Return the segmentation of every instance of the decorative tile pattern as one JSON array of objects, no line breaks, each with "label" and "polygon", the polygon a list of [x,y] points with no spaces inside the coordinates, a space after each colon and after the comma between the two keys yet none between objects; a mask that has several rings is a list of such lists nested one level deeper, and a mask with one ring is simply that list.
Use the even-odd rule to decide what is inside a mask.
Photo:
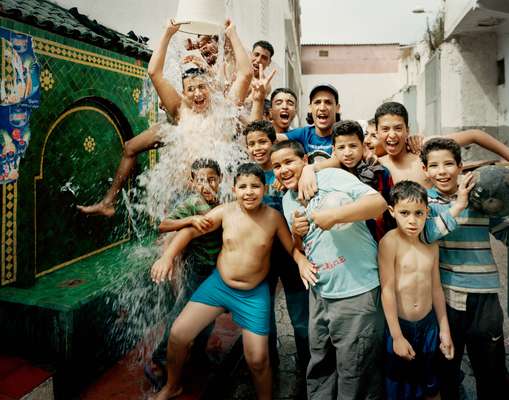
[{"label": "decorative tile pattern", "polygon": [[84,145],[83,143],[85,151],[89,152],[90,153],[94,151],[96,144],[94,138],[90,136],[88,136],[85,138]]},{"label": "decorative tile pattern", "polygon": [[53,75],[48,69],[44,69],[41,73],[40,75],[40,79],[41,87],[46,91],[48,91],[53,88],[53,86],[55,82],[53,76]]},{"label": "decorative tile pattern", "polygon": [[16,281],[17,265],[17,255],[16,248],[17,234],[16,225],[17,203],[17,183],[11,183],[2,186],[2,230],[1,253],[1,283],[4,285]]}]

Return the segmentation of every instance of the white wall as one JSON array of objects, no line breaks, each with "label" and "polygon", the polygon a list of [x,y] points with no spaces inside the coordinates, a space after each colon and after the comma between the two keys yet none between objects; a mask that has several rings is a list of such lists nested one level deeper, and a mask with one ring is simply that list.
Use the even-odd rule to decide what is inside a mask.
[{"label": "white wall", "polygon": [[309,93],[314,86],[321,83],[329,83],[336,87],[339,93],[339,102],[341,106],[342,119],[366,120],[373,118],[376,108],[395,93],[400,88],[399,73],[392,73],[388,74],[354,74],[332,75],[302,75],[304,93],[301,100],[301,109],[304,116],[307,111],[307,107],[309,103]]},{"label": "white wall", "polygon": [[507,127],[508,129],[507,133],[509,136],[509,21],[498,28],[498,39],[497,60],[504,59],[505,61],[505,74],[506,84],[497,86],[499,105],[498,123],[500,127]]}]

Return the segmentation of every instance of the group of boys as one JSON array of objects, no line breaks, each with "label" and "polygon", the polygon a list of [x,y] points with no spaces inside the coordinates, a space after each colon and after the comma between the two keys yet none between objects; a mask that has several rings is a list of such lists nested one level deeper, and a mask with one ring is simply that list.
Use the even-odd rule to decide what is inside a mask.
[{"label": "group of boys", "polygon": [[[262,120],[265,98],[270,92],[271,76],[265,77],[263,71],[269,65],[274,49],[266,42],[256,42],[250,59],[245,52],[231,22],[226,23],[226,35],[235,56],[236,72],[229,89],[239,106],[249,97],[252,121],[244,129],[246,149],[253,162],[240,165],[234,177],[234,202],[219,204],[219,183],[222,177],[218,163],[209,159],[198,159],[190,166],[193,191],[160,225],[161,232],[179,231],[150,270],[152,279],[159,284],[184,271],[189,277],[172,312],[167,333],[153,359],[166,370],[166,381],[155,398],[169,399],[182,393],[181,372],[194,339],[225,311],[231,312],[233,320],[242,328],[244,352],[259,399],[271,399],[272,367],[277,361],[274,309],[275,285],[280,277],[285,291],[287,306],[295,333],[299,362],[306,370],[307,396],[311,399],[409,399],[432,398],[459,399],[462,355],[466,345],[476,378],[478,399],[494,399],[508,391],[502,329],[503,317],[498,298],[498,274],[489,243],[489,230],[503,222],[468,208],[468,193],[474,183],[470,174],[461,179],[461,154],[458,144],[478,143],[509,160],[509,149],[480,131],[470,131],[447,138],[431,139],[422,146],[420,157],[408,150],[408,115],[403,105],[392,102],[380,105],[365,134],[356,121],[340,121],[339,92],[329,84],[315,86],[310,92],[308,126],[289,130],[296,112],[297,96],[288,88],[271,91],[267,120]],[[171,23],[149,63],[149,74],[165,108],[178,123],[183,107],[199,114],[210,109],[210,90],[202,68],[184,73],[182,95],[162,75],[167,46],[180,26]],[[153,132],[136,141],[136,152],[157,145],[159,138]],[[340,206],[324,207],[336,192],[351,200]],[[179,254],[184,254],[185,266],[176,267]]]}]

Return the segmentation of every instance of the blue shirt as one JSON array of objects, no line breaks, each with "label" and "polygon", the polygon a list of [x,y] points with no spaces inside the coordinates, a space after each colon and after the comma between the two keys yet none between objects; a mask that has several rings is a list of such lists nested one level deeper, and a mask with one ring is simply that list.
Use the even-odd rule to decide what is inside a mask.
[{"label": "blue shirt", "polygon": [[274,190],[273,185],[276,179],[275,175],[272,169],[267,171],[264,171],[265,175],[265,187],[266,189],[265,194],[263,197],[263,203],[277,210],[283,215],[282,198],[284,193],[280,191]]},{"label": "blue shirt", "polygon": [[[368,292],[379,285],[377,258],[377,246],[364,221],[353,222],[349,227],[342,230],[322,230],[312,222],[308,233],[303,239],[305,253],[310,262],[314,264],[318,271],[318,281],[314,289],[324,298],[336,299],[349,297]],[[321,170],[316,174],[317,180],[318,192],[305,209],[307,216],[332,192],[344,192],[354,201],[365,195],[373,194],[378,192],[361,182],[353,175],[343,170],[335,168]],[[285,217],[290,225],[293,221],[293,212],[302,207],[297,199],[297,191],[288,191],[283,198],[283,205]]]},{"label": "blue shirt", "polygon": [[312,153],[320,151],[326,153],[330,156],[332,153],[333,148],[331,135],[324,137],[317,135],[315,126],[313,125],[294,129],[287,132],[285,134],[289,140],[295,140],[299,142],[303,145],[305,152],[308,156],[314,154]]}]

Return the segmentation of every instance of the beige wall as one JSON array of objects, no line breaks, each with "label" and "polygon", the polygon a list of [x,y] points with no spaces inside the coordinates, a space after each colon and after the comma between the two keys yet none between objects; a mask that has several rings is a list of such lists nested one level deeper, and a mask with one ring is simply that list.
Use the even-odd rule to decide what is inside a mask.
[{"label": "beige wall", "polygon": [[[339,92],[339,99],[343,119],[366,120],[372,118],[377,107],[400,89],[400,82],[398,70],[399,64],[400,47],[396,43],[387,45],[303,45],[302,50],[303,82],[304,92],[301,102],[301,112],[306,113],[309,102],[309,92],[316,85],[322,83],[329,83],[335,86]],[[319,50],[328,50],[328,57],[319,57]]]}]

